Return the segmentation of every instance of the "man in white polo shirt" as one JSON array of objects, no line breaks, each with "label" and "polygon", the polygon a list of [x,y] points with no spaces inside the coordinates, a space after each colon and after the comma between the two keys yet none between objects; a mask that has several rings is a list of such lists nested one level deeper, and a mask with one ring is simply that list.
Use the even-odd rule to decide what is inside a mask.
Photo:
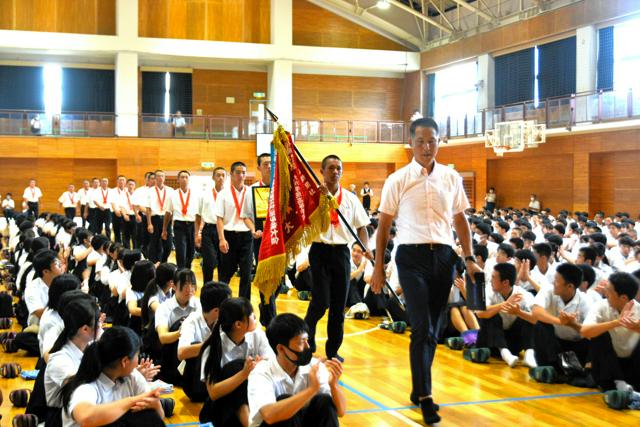
[{"label": "man in white polo shirt", "polygon": [[112,189],[113,194],[112,209],[113,214],[112,217],[112,221],[114,237],[114,241],[117,243],[121,243],[124,226],[124,219],[122,210],[126,203],[125,197],[127,180],[125,176],[119,175],[116,182],[116,187]]},{"label": "man in white polo shirt", "polygon": [[155,172],[155,186],[147,191],[148,195],[147,206],[147,230],[150,236],[148,251],[148,258],[153,262],[166,262],[171,252],[171,245],[173,233],[173,229],[171,225],[167,227],[165,240],[162,236],[165,213],[169,210],[169,199],[174,190],[169,187],[164,185],[165,179],[165,173],[161,169]]},{"label": "man in white polo shirt", "polygon": [[69,184],[66,191],[59,197],[58,201],[62,206],[64,210],[66,217],[72,220],[75,218],[76,210],[77,206],[80,201],[78,195],[75,191],[75,187],[73,184]]},{"label": "man in white polo shirt", "polygon": [[163,221],[162,238],[166,240],[168,236],[167,230],[170,222],[173,220],[173,232],[176,261],[178,268],[191,268],[192,263],[195,251],[195,234],[194,227],[195,217],[198,212],[200,195],[198,191],[189,187],[189,182],[190,172],[183,170],[178,173],[178,178],[179,188],[172,192],[168,198],[168,204]]},{"label": "man in white polo shirt", "polygon": [[87,219],[89,206],[90,192],[90,184],[89,180],[84,179],[83,182],[83,188],[78,191],[78,195],[80,206],[80,216],[82,219],[82,227],[86,228]]},{"label": "man in white polo shirt", "polygon": [[148,258],[148,247],[150,239],[150,235],[147,230],[147,218],[146,213],[149,206],[149,191],[155,187],[155,173],[150,171],[145,173],[145,184],[135,189],[132,199],[135,211],[136,235],[137,249],[141,249],[144,255]]},{"label": "man in white polo shirt", "polygon": [[32,178],[29,182],[29,186],[24,190],[23,195],[24,202],[27,204],[27,213],[31,215],[37,219],[39,214],[39,210],[41,207],[40,200],[43,195],[41,190],[36,185],[36,180]]},{"label": "man in white polo shirt", "polygon": [[115,200],[113,191],[108,187],[109,179],[105,177],[100,180],[100,186],[93,194],[93,200],[96,206],[95,217],[95,234],[102,234],[104,226],[104,235],[109,239],[111,239],[111,234],[112,212],[114,200]]}]

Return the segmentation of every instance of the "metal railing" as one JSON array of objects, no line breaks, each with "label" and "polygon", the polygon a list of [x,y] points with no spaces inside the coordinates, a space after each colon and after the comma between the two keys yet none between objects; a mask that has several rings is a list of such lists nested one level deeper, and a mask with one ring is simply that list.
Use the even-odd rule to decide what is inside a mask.
[{"label": "metal railing", "polygon": [[458,116],[451,116],[439,122],[440,127],[449,138],[474,137],[483,135],[487,129],[494,129],[495,123],[518,120],[535,120],[540,124],[546,124],[546,128],[572,128],[576,126],[614,121],[620,121],[640,118],[640,89],[624,91],[598,91],[575,94],[568,96],[540,100],[537,104],[533,101],[522,102],[480,111],[474,114],[465,114]]},{"label": "metal railing", "polygon": [[73,112],[52,115],[37,111],[19,110],[0,110],[0,134],[5,135],[50,135],[73,136],[115,136],[115,115],[107,113]]},{"label": "metal railing", "polygon": [[371,143],[402,143],[406,140],[405,122],[383,121],[334,120],[315,120],[305,119],[305,120],[293,120],[293,134],[296,141],[323,142]]}]

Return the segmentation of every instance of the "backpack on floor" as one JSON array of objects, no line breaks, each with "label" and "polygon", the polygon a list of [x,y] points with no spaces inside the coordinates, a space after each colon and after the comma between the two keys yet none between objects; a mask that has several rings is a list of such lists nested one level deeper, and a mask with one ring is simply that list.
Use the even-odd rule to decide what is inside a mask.
[{"label": "backpack on floor", "polygon": [[9,293],[5,292],[0,292],[0,318],[10,318],[14,316],[13,303],[13,297]]}]

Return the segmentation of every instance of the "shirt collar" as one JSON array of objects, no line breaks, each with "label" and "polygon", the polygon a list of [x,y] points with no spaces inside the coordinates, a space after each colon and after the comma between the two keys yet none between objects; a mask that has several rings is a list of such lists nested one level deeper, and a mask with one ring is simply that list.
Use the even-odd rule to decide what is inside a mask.
[{"label": "shirt collar", "polygon": [[68,351],[72,357],[77,360],[81,360],[83,356],[83,353],[73,342],[69,341],[66,346],[68,350]]},{"label": "shirt collar", "polygon": [[108,390],[112,390],[116,388],[120,383],[124,382],[124,379],[117,379],[116,382],[113,381],[107,376],[103,373],[101,373],[98,378],[97,380],[99,384],[100,384]]},{"label": "shirt collar", "polygon": [[437,173],[439,168],[439,164],[435,160],[434,163],[434,167],[430,175],[428,173],[426,168],[425,168],[416,161],[415,157],[411,160],[410,166],[411,170],[415,175],[420,176],[433,176]]},{"label": "shirt collar", "polygon": [[251,334],[246,334],[244,340],[241,344],[237,345],[231,340],[225,332],[221,330],[220,333],[221,338],[222,346],[226,351],[225,352],[231,351],[236,348],[240,348],[247,349],[249,345],[248,341]]}]

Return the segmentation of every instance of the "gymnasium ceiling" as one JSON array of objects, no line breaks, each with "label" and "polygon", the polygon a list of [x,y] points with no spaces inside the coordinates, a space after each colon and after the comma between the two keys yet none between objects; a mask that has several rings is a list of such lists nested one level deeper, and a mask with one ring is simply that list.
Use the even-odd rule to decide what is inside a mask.
[{"label": "gymnasium ceiling", "polygon": [[[525,19],[529,19],[541,13],[584,0],[370,0],[308,0],[315,4],[352,21],[388,37],[416,51],[425,51],[482,32]],[[382,9],[380,3],[386,3],[388,7]]]}]

